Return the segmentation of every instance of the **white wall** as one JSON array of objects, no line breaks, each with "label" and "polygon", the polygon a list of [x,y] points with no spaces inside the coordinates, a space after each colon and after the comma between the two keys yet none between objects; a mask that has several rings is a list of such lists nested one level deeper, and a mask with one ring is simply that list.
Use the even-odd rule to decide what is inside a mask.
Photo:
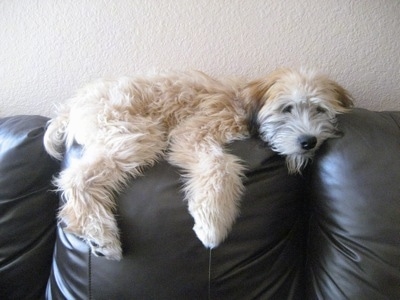
[{"label": "white wall", "polygon": [[64,100],[73,95],[76,89],[88,81],[97,77],[126,75],[160,69],[199,69],[214,75],[230,75],[250,77],[258,77],[280,66],[298,67],[303,66],[314,67],[330,75],[349,90],[355,97],[357,106],[375,110],[400,110],[400,1],[395,0],[115,0],[0,0],[0,115],[31,114],[53,115],[53,104]]}]

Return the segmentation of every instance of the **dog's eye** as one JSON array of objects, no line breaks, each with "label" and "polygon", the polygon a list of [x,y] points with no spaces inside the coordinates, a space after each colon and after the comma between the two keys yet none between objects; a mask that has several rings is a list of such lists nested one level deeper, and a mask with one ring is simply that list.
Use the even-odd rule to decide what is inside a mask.
[{"label": "dog's eye", "polygon": [[282,111],[284,113],[291,113],[291,112],[293,108],[293,106],[291,105],[287,105],[289,106],[284,107]]},{"label": "dog's eye", "polygon": [[326,109],[322,107],[318,106],[316,109],[318,113],[325,113],[326,111]]}]

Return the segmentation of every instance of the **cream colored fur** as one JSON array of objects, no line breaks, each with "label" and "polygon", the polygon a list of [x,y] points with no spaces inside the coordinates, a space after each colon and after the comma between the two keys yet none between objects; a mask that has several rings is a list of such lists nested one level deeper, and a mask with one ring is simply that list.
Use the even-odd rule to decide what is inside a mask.
[{"label": "cream colored fur", "polygon": [[[65,225],[65,230],[81,237],[88,242],[94,254],[104,256],[109,259],[121,259],[122,251],[117,223],[114,217],[115,205],[113,195],[121,190],[129,178],[139,176],[143,167],[150,166],[162,157],[181,169],[184,182],[184,189],[189,211],[194,219],[194,230],[197,236],[206,247],[212,248],[218,246],[227,236],[239,212],[239,202],[244,189],[242,181],[244,166],[240,159],[224,150],[224,146],[232,141],[246,139],[254,127],[263,139],[278,152],[287,156],[289,171],[298,173],[324,139],[335,136],[335,114],[343,111],[352,104],[347,92],[328,79],[306,72],[298,72],[286,69],[275,72],[271,76],[250,82],[229,80],[216,80],[200,72],[174,73],[144,77],[121,78],[117,80],[101,80],[86,87],[59,110],[57,117],[50,121],[44,139],[44,144],[48,153],[58,159],[62,159],[64,150],[76,143],[82,146],[82,156],[71,161],[55,180],[55,184],[63,194],[65,202],[59,213],[59,218]],[[296,141],[300,135],[312,135],[317,137],[318,142],[312,149],[302,150]],[[279,135],[283,123],[294,128],[290,134],[286,131]],[[281,111],[286,102],[294,106],[289,114]],[[321,109],[326,117],[315,117]],[[274,144],[274,134],[265,131],[274,131],[278,142]],[[283,141],[286,134],[291,141]],[[332,91],[333,85],[339,91]]]}]

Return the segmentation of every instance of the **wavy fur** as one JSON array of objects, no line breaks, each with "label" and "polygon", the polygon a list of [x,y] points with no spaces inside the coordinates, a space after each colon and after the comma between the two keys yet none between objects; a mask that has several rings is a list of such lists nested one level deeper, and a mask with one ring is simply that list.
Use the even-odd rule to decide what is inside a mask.
[{"label": "wavy fur", "polygon": [[[225,151],[224,146],[233,141],[247,138],[252,130],[250,124],[257,129],[262,139],[269,143],[274,150],[287,157],[289,172],[299,172],[322,142],[335,134],[335,114],[344,111],[351,101],[346,91],[330,80],[305,73],[288,70],[281,70],[261,79],[249,82],[232,80],[216,80],[200,72],[162,74],[148,77],[126,77],[115,80],[100,80],[83,89],[60,109],[57,117],[50,121],[44,138],[44,144],[48,153],[58,159],[62,159],[64,151],[76,143],[82,146],[82,156],[71,161],[68,167],[61,172],[54,181],[66,200],[59,213],[59,218],[65,225],[64,229],[81,237],[89,244],[94,254],[104,256],[109,259],[121,259],[122,253],[117,224],[114,217],[115,204],[113,195],[121,190],[129,178],[139,176],[143,167],[152,165],[161,157],[166,157],[170,163],[181,168],[188,208],[195,221],[194,230],[197,236],[206,247],[212,248],[218,246],[227,236],[239,212],[240,199],[244,189],[242,181],[244,166],[239,158]],[[299,136],[312,135],[318,141],[311,149],[305,149],[299,143]],[[290,111],[283,108],[292,105]]]}]

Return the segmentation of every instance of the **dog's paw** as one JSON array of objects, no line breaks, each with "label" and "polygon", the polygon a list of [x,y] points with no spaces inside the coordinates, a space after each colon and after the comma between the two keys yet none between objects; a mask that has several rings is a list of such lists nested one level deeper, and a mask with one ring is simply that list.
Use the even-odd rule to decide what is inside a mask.
[{"label": "dog's paw", "polygon": [[198,238],[203,244],[206,247],[212,249],[218,246],[219,246],[220,243],[224,241],[228,234],[229,230],[226,228],[218,228],[215,226],[206,226],[198,224],[195,224],[193,228]]},{"label": "dog's paw", "polygon": [[103,257],[110,260],[115,260],[120,261],[122,257],[122,250],[121,245],[119,241],[114,243],[108,243],[104,245],[100,245],[95,242],[91,240],[88,240],[87,243],[90,247],[93,254],[98,257]]},{"label": "dog's paw", "polygon": [[99,257],[103,257],[110,260],[115,260],[119,261],[122,257],[122,250],[121,245],[118,234],[118,231],[112,231],[107,234],[100,235],[99,232],[94,231],[94,234],[86,229],[88,228],[82,228],[78,226],[71,226],[69,223],[68,225],[64,222],[60,222],[63,229],[66,233],[72,234],[78,237],[84,241],[90,247],[91,251],[94,255]]}]

